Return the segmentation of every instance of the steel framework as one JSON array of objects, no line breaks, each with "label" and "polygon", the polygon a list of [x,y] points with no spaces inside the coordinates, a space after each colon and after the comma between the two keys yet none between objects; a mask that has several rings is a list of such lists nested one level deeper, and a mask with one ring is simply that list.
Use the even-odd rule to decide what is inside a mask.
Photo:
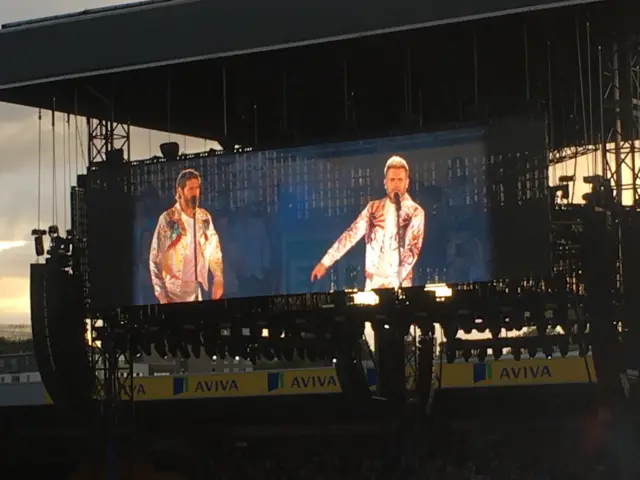
[{"label": "steel framework", "polygon": [[100,163],[107,162],[109,152],[121,149],[126,159],[131,159],[130,140],[130,125],[112,121],[87,118],[88,136],[87,143],[89,168]]},{"label": "steel framework", "polygon": [[640,43],[635,35],[626,35],[614,40],[608,48],[598,47],[598,55],[602,115],[600,124],[603,131],[601,150],[602,163],[601,168],[603,176],[613,182],[616,201],[621,204],[634,205],[640,200],[640,158],[638,158],[638,147],[640,119],[640,58],[639,53]]}]

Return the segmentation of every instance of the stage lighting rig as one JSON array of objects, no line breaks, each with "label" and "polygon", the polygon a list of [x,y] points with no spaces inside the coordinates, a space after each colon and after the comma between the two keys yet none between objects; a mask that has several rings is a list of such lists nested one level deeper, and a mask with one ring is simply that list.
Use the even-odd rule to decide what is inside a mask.
[{"label": "stage lighting rig", "polygon": [[598,207],[610,211],[614,211],[617,206],[611,182],[600,175],[595,175],[591,176],[585,176],[583,180],[585,184],[591,185],[591,191],[583,195],[583,200],[588,204],[594,207]]},{"label": "stage lighting rig", "polygon": [[[566,290],[566,283],[556,278],[549,278],[544,280],[528,280],[520,282],[503,282],[499,281],[473,284],[464,284],[452,286],[452,296],[443,303],[441,313],[442,317],[438,319],[443,328],[446,339],[445,353],[447,361],[451,363],[460,355],[468,361],[473,355],[481,359],[486,358],[488,349],[492,349],[495,358],[499,358],[504,349],[511,349],[517,360],[522,350],[528,351],[530,355],[535,357],[540,349],[547,354],[557,349],[564,351],[570,340],[570,336],[554,335],[546,335],[548,327],[560,326],[568,331],[569,319],[569,297]],[[480,340],[464,340],[456,337],[459,329],[468,334],[473,330],[491,333],[491,338]],[[521,330],[525,327],[534,328],[538,335],[518,337],[510,336],[502,337],[502,331]]]},{"label": "stage lighting rig", "polygon": [[[46,263],[55,265],[59,268],[67,268],[71,266],[72,262],[71,256],[75,239],[73,230],[67,230],[64,237],[60,235],[59,227],[55,225],[50,225],[47,230],[37,229],[32,229],[31,234],[34,238],[35,255],[39,258],[47,255]],[[44,237],[49,236],[49,247],[45,252]]]},{"label": "stage lighting rig", "polygon": [[167,161],[172,162],[176,161],[179,155],[179,144],[176,142],[168,142],[162,143],[159,147],[161,152],[163,156]]},{"label": "stage lighting rig", "polygon": [[35,254],[37,258],[45,256],[44,236],[47,235],[47,231],[39,229],[32,229],[31,234],[34,238],[34,242]]},{"label": "stage lighting rig", "polygon": [[563,175],[558,180],[559,184],[555,186],[551,186],[549,192],[552,206],[558,202],[558,200],[565,202],[568,202],[570,199],[570,184],[575,181],[575,176],[571,175]]}]

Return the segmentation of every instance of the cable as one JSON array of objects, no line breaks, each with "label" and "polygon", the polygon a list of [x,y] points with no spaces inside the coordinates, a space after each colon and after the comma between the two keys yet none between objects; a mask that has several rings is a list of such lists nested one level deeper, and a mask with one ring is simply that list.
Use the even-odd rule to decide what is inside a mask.
[{"label": "cable", "polygon": [[[67,162],[68,182],[69,190],[74,183],[73,180],[71,164],[72,160],[71,145],[71,138],[72,140],[71,131],[70,114],[67,114],[66,122],[67,142]],[[70,210],[72,205],[69,205],[69,218],[68,229],[72,228],[71,221],[72,216]],[[70,191],[65,191],[65,199],[69,195]]]},{"label": "cable", "polygon": [[52,122],[52,186],[52,192],[53,196],[52,203],[52,225],[57,225],[57,196],[56,181],[57,177],[56,168],[56,150],[55,127],[55,98],[53,99]]},{"label": "cable", "polygon": [[[78,145],[82,145],[82,136],[78,121],[79,114],[78,109],[78,96],[77,89],[75,93],[74,104],[74,117],[76,137],[75,145],[76,161],[76,179],[81,170],[78,165],[79,160],[78,151]],[[86,159],[84,155],[84,150],[80,149],[82,159],[86,169],[88,169],[88,164]]]},{"label": "cable", "polygon": [[64,229],[66,230],[68,227],[67,219],[68,221],[67,206],[67,193],[68,189],[67,180],[67,144],[66,125],[63,121],[62,143],[63,151],[63,213]]},{"label": "cable", "polygon": [[[443,353],[444,349],[443,347],[444,339],[442,326],[440,326],[440,339],[439,343],[435,337],[435,326],[432,338],[433,346],[431,354],[433,358],[432,369],[431,387],[429,393],[429,397],[424,411],[429,415],[432,407],[435,396],[435,391],[442,388],[443,362]],[[438,357],[439,359],[438,372],[436,376],[435,362]],[[437,375],[437,381],[435,380]]]},{"label": "cable", "polygon": [[41,231],[41,212],[42,182],[41,177],[42,179],[42,109],[38,109],[38,123],[39,127],[38,140],[38,189],[37,222],[37,229]]},{"label": "cable", "polygon": [[[79,172],[78,163],[79,159],[78,150],[79,140],[76,135],[74,135],[75,139],[74,138],[75,150],[75,168],[74,175],[77,183],[77,179]],[[78,119],[77,115],[74,115],[74,119],[75,129],[76,133],[78,130]]]},{"label": "cable", "polygon": [[[588,362],[588,346],[584,346],[585,335],[584,334],[586,330],[586,325],[584,325],[584,330],[580,336],[580,341],[585,348],[585,354],[583,358],[584,363],[589,383],[590,384],[594,383],[590,368]],[[577,298],[574,297],[574,302],[572,302],[574,311],[576,315],[578,321],[578,325],[581,329],[582,326],[581,317],[577,302]]]}]

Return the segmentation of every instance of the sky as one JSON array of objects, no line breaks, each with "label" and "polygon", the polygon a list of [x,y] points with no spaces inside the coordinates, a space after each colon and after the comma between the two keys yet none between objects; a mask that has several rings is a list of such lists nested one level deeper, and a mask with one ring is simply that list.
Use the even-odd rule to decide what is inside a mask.
[{"label": "sky", "polygon": [[[64,131],[64,117],[57,116],[56,145],[57,171],[56,182],[53,181],[53,160],[51,112],[43,112],[42,129],[38,124],[38,110],[0,103],[0,181],[3,187],[0,191],[0,203],[6,206],[0,213],[0,324],[20,324],[29,323],[29,264],[35,260],[31,230],[39,226],[44,228],[54,223],[65,229],[70,215],[64,213],[68,203],[69,179],[82,170],[82,158],[74,153],[86,134],[83,121],[79,122],[80,128],[76,131],[73,119],[70,131]],[[127,3],[116,0],[0,0],[0,24],[87,9]],[[155,147],[168,138],[166,133],[136,130],[131,133],[132,158],[143,158],[158,153]],[[183,151],[204,151],[206,145],[202,139],[172,138],[180,143]],[[552,183],[559,175],[574,174],[573,163],[568,162],[551,173]],[[581,160],[577,173],[578,178],[593,173],[587,168],[594,162]],[[71,172],[63,171],[65,157],[72,166]],[[576,192],[575,201],[581,197],[584,190]],[[37,188],[39,170],[41,174],[40,188]],[[52,211],[53,206],[57,207],[55,215]],[[43,142],[40,150],[39,136]]]},{"label": "sky", "polygon": [[[37,110],[0,103],[0,183],[3,187],[0,191],[0,201],[5,207],[0,213],[0,323],[16,324],[29,322],[29,264],[35,260],[33,242],[29,232],[38,225],[38,188],[33,187],[38,184],[39,132]],[[0,24],[16,21],[124,3],[116,0],[1,0],[0,5]],[[46,228],[52,221],[52,137],[50,112],[43,116],[42,169],[42,212],[41,225]],[[63,218],[64,199],[62,193],[65,185],[60,174],[57,189],[59,220]],[[62,150],[64,133],[59,129],[56,142],[59,162],[58,174],[61,170],[63,154]],[[148,155],[148,140],[145,140],[142,156]],[[71,148],[72,158],[75,166],[75,148]],[[63,119],[59,117],[58,122],[62,124]]]}]

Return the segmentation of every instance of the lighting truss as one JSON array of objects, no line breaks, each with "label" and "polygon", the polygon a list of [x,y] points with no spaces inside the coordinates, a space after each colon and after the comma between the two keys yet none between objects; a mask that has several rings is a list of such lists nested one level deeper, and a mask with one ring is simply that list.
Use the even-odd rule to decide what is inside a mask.
[{"label": "lighting truss", "polygon": [[[501,329],[509,331],[534,326],[540,331],[559,326],[570,333],[576,317],[569,314],[572,296],[553,279],[515,282],[492,282],[376,290],[372,292],[345,292],[302,294],[164,305],[136,306],[109,312],[96,312],[104,325],[93,333],[95,344],[112,346],[106,356],[132,363],[137,356],[155,351],[162,357],[188,358],[206,355],[213,359],[229,356],[254,361],[260,358],[290,360],[295,356],[315,361],[323,359],[335,363],[339,375],[344,365],[349,366],[349,372],[342,371],[342,384],[360,387],[364,374],[360,366],[365,322],[370,322],[375,332],[385,332],[387,338],[401,338],[401,349],[376,349],[376,365],[380,373],[391,362],[402,366],[406,375],[413,376],[415,383],[408,388],[405,376],[397,385],[421,392],[422,398],[428,398],[434,370],[433,326],[437,322],[441,325],[448,341],[447,353],[488,348],[533,348],[545,350],[554,341],[563,351],[571,336],[499,338]],[[492,340],[473,344],[454,339],[459,330],[470,332],[475,330],[499,332]],[[118,398],[129,398],[131,377],[119,373],[102,375],[120,379],[112,388],[119,389]],[[415,336],[415,351],[406,350],[406,338],[412,331]],[[106,362],[107,368],[125,368],[120,362]],[[407,371],[407,362],[412,363],[412,371]]]}]

